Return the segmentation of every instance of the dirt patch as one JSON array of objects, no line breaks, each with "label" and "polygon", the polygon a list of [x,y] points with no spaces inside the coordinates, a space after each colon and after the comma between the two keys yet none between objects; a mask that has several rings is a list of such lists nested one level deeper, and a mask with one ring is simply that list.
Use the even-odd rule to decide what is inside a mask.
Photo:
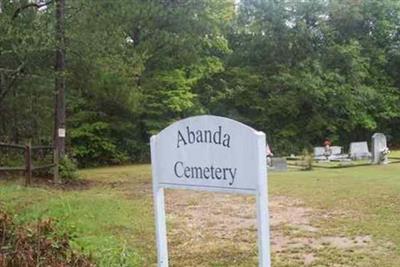
[{"label": "dirt patch", "polygon": [[342,237],[338,237],[335,236],[331,237],[322,237],[318,240],[319,244],[316,244],[320,246],[324,245],[328,245],[341,249],[349,249],[365,247],[369,246],[372,242],[372,238],[369,236],[357,236],[353,238]]},{"label": "dirt patch", "polygon": [[[278,196],[271,198],[269,204],[271,223],[271,227],[284,225],[285,224],[293,225],[294,226],[305,229],[309,228],[311,229],[310,221],[312,213],[312,209],[304,207],[304,203],[299,200],[293,199],[283,196]],[[313,231],[317,231],[317,230],[313,228]]]},{"label": "dirt patch", "polygon": [[[169,230],[169,241],[171,262],[171,266],[209,266],[204,264],[212,259],[216,262],[220,262],[222,253],[229,253],[225,256],[231,260],[228,266],[248,266],[257,265],[257,237],[255,199],[253,196],[243,196],[175,190],[167,191],[166,204],[170,225]],[[323,236],[317,224],[313,226],[313,222],[324,219],[333,215],[307,208],[302,201],[282,196],[271,197],[269,203],[271,223],[271,247],[273,254],[302,266],[312,265],[318,263],[319,257],[318,252],[327,249],[356,251],[363,253],[373,249],[375,243],[371,236],[357,236],[353,237],[337,236]]]},{"label": "dirt patch", "polygon": [[108,188],[115,189],[123,193],[126,197],[130,199],[134,199],[151,198],[153,193],[152,192],[152,184],[149,182],[134,182],[123,180],[121,181],[117,181],[111,182],[103,181],[99,182],[99,186]]},{"label": "dirt patch", "polygon": [[306,266],[311,265],[315,260],[316,262],[316,258],[314,254],[312,253],[307,253],[302,257],[304,258],[303,262],[304,260],[304,265]]},{"label": "dirt patch", "polygon": [[93,187],[96,186],[97,182],[96,181],[83,179],[73,180],[62,181],[61,183],[55,183],[52,179],[46,178],[33,178],[32,181],[32,187],[37,187],[54,189],[66,191],[77,191],[88,190]]}]

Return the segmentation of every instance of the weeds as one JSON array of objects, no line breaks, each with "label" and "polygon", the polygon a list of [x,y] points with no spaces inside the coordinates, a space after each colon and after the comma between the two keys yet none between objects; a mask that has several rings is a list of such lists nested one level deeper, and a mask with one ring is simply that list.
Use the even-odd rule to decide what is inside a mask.
[{"label": "weeds", "polygon": [[51,219],[43,220],[30,227],[17,225],[12,219],[11,216],[0,210],[0,267],[12,267],[19,266],[30,267],[43,266],[64,267],[68,266],[75,267],[90,267],[95,266],[88,257],[79,254],[73,251],[69,244],[69,236],[66,234],[60,234],[56,232]]}]

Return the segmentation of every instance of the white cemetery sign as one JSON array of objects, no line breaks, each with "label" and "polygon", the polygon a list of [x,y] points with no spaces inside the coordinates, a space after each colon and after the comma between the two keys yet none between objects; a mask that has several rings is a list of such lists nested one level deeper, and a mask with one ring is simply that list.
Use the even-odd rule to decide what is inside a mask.
[{"label": "white cemetery sign", "polygon": [[227,118],[205,115],[189,118],[176,122],[163,130],[158,134],[151,137],[151,153],[155,214],[158,267],[168,267],[167,237],[164,202],[164,188],[170,188],[189,189],[233,193],[252,194],[256,196],[258,231],[259,259],[259,266],[270,267],[269,223],[267,189],[267,174],[265,148],[266,144],[265,134],[236,121]]}]

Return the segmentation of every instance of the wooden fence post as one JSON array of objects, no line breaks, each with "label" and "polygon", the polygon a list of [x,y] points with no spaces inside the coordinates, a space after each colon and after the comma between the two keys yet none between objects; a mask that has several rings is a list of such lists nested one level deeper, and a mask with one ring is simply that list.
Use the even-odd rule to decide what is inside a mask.
[{"label": "wooden fence post", "polygon": [[25,147],[25,185],[27,186],[31,185],[32,173],[32,158],[31,151],[32,153],[31,145],[29,142]]}]

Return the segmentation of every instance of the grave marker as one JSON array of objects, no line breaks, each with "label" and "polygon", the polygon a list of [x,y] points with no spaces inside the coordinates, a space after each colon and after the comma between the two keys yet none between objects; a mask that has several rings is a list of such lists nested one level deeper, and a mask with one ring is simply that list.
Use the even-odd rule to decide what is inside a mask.
[{"label": "grave marker", "polygon": [[371,154],[368,149],[368,145],[367,142],[363,141],[365,142],[352,142],[350,145],[350,157],[353,159],[358,160],[363,159],[367,159],[371,157]]},{"label": "grave marker", "polygon": [[325,147],[314,147],[314,153],[313,151],[314,156],[314,160],[326,160],[327,158],[326,154],[326,150]]},{"label": "grave marker", "polygon": [[325,156],[326,152],[325,147],[314,147],[314,156],[318,157],[319,156]]},{"label": "grave marker", "polygon": [[259,255],[259,267],[270,267],[269,221],[267,191],[267,173],[265,151],[266,145],[265,134],[257,131],[243,124],[227,118],[206,115],[188,118],[174,123],[156,135],[151,137],[151,153],[154,202],[156,222],[156,230],[158,267],[168,267],[167,237],[164,202],[164,188],[188,189],[232,193],[252,194],[256,196]]},{"label": "grave marker", "polygon": [[271,158],[271,165],[273,170],[278,171],[287,171],[288,169],[287,161],[286,158]]},{"label": "grave marker", "polygon": [[330,147],[331,151],[331,154],[334,155],[341,155],[342,153],[342,147],[340,146],[332,146]]},{"label": "grave marker", "polygon": [[386,153],[384,154],[387,149],[387,142],[386,137],[384,134],[380,133],[375,133],[372,137],[372,144],[371,148],[372,156],[372,163],[375,164],[379,164],[381,163],[385,164],[388,162]]}]

